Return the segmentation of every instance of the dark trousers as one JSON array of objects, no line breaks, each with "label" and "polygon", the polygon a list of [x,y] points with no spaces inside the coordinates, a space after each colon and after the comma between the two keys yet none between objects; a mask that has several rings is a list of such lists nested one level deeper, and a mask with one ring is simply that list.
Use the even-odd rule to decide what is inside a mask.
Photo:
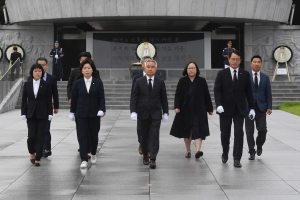
[{"label": "dark trousers", "polygon": [[32,154],[36,153],[36,157],[35,160],[40,160],[42,156],[43,150],[44,137],[47,123],[48,120],[46,119],[37,119],[35,112],[34,113],[32,117],[27,119],[28,133],[27,145],[29,153]]},{"label": "dark trousers", "polygon": [[221,141],[223,149],[223,154],[228,154],[229,150],[230,140],[231,129],[232,121],[233,119],[234,125],[234,145],[233,154],[234,160],[240,160],[242,156],[243,150],[243,137],[244,133],[243,130],[244,116],[240,114],[236,106],[235,112],[233,116],[226,116],[220,115],[220,123],[221,137]]},{"label": "dark trousers", "polygon": [[77,118],[77,130],[79,138],[80,152],[80,156],[82,161],[88,161],[88,155],[87,157],[88,149],[88,144],[90,141],[91,145],[91,154],[94,155],[96,154],[98,142],[98,134],[100,130],[100,117],[88,118],[90,117],[86,118]]},{"label": "dark trousers", "polygon": [[59,62],[56,63],[55,59],[53,62],[52,75],[55,76],[57,81],[61,80],[63,76],[63,71],[62,64],[63,63]]},{"label": "dark trousers", "polygon": [[138,142],[141,143],[141,138],[140,140],[141,136],[141,120],[139,119],[137,119],[137,132]]},{"label": "dark trousers", "polygon": [[148,141],[149,143],[150,155],[150,159],[155,161],[159,150],[159,133],[161,122],[161,120],[159,119],[152,119],[151,117],[148,119],[140,119],[141,123],[141,143],[144,157],[147,157],[148,155]]},{"label": "dark trousers", "polygon": [[[78,145],[79,143],[79,148],[80,150],[80,145],[79,134],[77,124],[77,118],[75,118],[75,122],[77,135]],[[91,147],[90,134],[88,134],[88,138],[89,136],[88,140],[89,140],[87,144],[87,151],[90,152],[91,152]]]},{"label": "dark trousers", "polygon": [[[13,81],[17,78],[19,78],[19,75],[20,67],[18,67],[14,66],[13,68],[12,66],[11,73],[11,80]],[[14,73],[15,69],[16,71],[16,76]]]},{"label": "dark trousers", "polygon": [[267,127],[266,122],[266,114],[265,112],[261,112],[255,105],[255,114],[256,112],[255,118],[254,120],[250,120],[248,116],[250,114],[248,113],[246,114],[245,119],[245,128],[247,137],[247,141],[250,155],[251,154],[255,154],[256,152],[254,146],[255,148],[254,131],[254,121],[258,132],[257,134],[258,134],[256,138],[256,144],[258,148],[261,148],[265,142],[266,140]]},{"label": "dark trousers", "polygon": [[44,150],[50,151],[51,149],[51,135],[50,131],[51,121],[47,120],[46,129],[44,139],[43,151]]}]

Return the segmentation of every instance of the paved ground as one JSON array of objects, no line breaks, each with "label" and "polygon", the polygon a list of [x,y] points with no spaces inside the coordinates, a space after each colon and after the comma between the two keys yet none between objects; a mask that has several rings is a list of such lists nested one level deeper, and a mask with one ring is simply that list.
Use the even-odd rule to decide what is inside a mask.
[{"label": "paved ground", "polygon": [[129,110],[108,110],[106,116],[102,119],[98,150],[98,159],[96,165],[89,165],[89,170],[79,170],[80,160],[77,150],[78,146],[76,138],[75,124],[68,119],[69,110],[60,110],[59,114],[55,115],[51,128],[52,132],[53,155],[41,161],[41,167],[35,167],[31,165],[26,145],[27,133],[26,122],[20,119],[20,109],[0,115],[0,199],[21,199],[42,200],[53,199],[57,200],[80,199],[123,200],[164,199],[207,199],[211,200],[216,199],[286,199],[300,199],[300,117],[295,116],[281,111],[274,111],[272,115],[268,117],[268,131],[267,141],[263,149],[263,154],[254,161],[248,161],[247,148],[244,148],[244,154],[241,162],[243,167],[239,169],[233,167],[232,155],[226,165],[221,163],[221,147],[219,133],[219,123],[217,115],[209,116],[211,136],[203,144],[204,157],[198,160],[193,157],[189,159],[184,158],[185,150],[183,141],[168,135],[174,115],[172,111],[168,122],[162,123],[160,141],[160,150],[157,160],[157,169],[151,170],[142,164],[142,158],[137,151],[137,139],[135,130],[136,122],[130,121]]}]

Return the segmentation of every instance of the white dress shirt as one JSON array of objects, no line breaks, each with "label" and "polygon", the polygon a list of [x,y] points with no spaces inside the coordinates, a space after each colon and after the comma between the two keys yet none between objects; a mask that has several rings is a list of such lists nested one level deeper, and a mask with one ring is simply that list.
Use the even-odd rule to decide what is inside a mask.
[{"label": "white dress shirt", "polygon": [[[154,82],[154,77],[155,76],[151,77],[152,88],[153,88]],[[147,80],[147,84],[149,84],[149,80],[150,78],[146,75]]]},{"label": "white dress shirt", "polygon": [[238,74],[239,66],[237,69],[233,69],[231,66],[230,68],[232,79],[233,81],[234,75],[234,70],[236,70],[236,75],[238,81]]},{"label": "white dress shirt", "polygon": [[33,79],[33,88],[35,97],[36,99],[38,91],[40,84],[40,79],[37,80],[37,81]]},{"label": "white dress shirt", "polygon": [[84,79],[87,91],[89,93],[90,88],[92,80],[92,77],[89,78],[91,79],[86,79],[84,76]]},{"label": "white dress shirt", "polygon": [[260,72],[261,71],[257,72],[252,71],[253,79],[253,83],[255,83],[255,73],[257,73],[258,83],[259,86],[260,80]]}]

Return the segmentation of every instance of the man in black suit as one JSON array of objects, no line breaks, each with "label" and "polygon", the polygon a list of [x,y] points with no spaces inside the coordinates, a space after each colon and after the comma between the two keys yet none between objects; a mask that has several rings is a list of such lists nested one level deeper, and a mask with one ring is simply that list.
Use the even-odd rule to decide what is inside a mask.
[{"label": "man in black suit", "polygon": [[[13,53],[11,53],[10,60],[11,63],[9,64],[13,65],[16,60],[19,59],[21,64],[22,62],[22,57],[21,53],[20,53],[16,50],[18,50],[18,47],[14,46],[13,49]],[[14,66],[12,70],[11,68],[11,80],[14,80],[15,78],[19,78],[19,76],[20,66]],[[16,77],[14,77],[14,72],[16,68]]]},{"label": "man in black suit", "polygon": [[248,102],[250,110],[249,115],[253,120],[255,116],[253,95],[252,92],[250,78],[250,74],[239,66],[242,60],[240,51],[232,51],[229,55],[229,59],[230,67],[222,70],[218,72],[215,82],[214,89],[214,93],[217,110],[220,120],[221,141],[223,149],[222,160],[223,164],[227,162],[228,158],[232,119],[234,122],[234,147],[233,151],[234,165],[236,167],[242,167],[240,160],[242,156],[243,146],[243,136],[244,134],[243,129],[244,117],[246,113],[246,98]]},{"label": "man in black suit", "polygon": [[[54,110],[54,114],[57,114],[59,111],[59,99],[58,95],[57,82],[56,77],[52,75],[47,73],[48,66],[48,62],[46,58],[43,57],[39,57],[36,62],[36,63],[41,65],[43,69],[44,73],[43,80],[44,80],[50,84],[52,95],[52,106]],[[47,157],[52,155],[51,148],[51,135],[50,131],[51,121],[47,121],[46,131],[45,133],[43,149],[43,157]],[[33,79],[30,75],[28,78],[28,81]]]},{"label": "man in black suit", "polygon": [[155,60],[150,60],[146,62],[145,68],[146,76],[141,78],[136,81],[130,103],[131,119],[135,121],[135,120],[139,119],[141,124],[141,141],[143,153],[143,165],[149,165],[148,148],[148,143],[147,141],[149,136],[150,156],[150,168],[155,169],[156,167],[156,159],[159,149],[159,132],[161,121],[165,122],[168,118],[168,103],[166,90],[164,81],[154,76],[157,70],[157,64]]},{"label": "man in black suit", "polygon": [[[145,68],[145,64],[148,60],[152,60],[152,57],[148,56],[144,56],[143,58],[142,56],[141,62],[140,60],[143,70],[143,72],[138,74],[133,77],[132,85],[131,90],[131,97],[132,97],[134,86],[136,82],[136,80],[146,75]],[[140,121],[141,120],[137,119],[137,132],[138,140],[139,144],[138,151],[140,155],[143,155],[143,153],[140,139],[141,135],[140,130],[141,132],[141,128]]]}]

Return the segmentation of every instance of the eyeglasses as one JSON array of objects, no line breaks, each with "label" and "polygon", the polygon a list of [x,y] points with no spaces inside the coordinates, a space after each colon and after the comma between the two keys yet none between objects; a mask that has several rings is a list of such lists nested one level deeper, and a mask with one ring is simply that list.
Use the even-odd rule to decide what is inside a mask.
[{"label": "eyeglasses", "polygon": [[186,68],[189,70],[193,70],[197,68],[194,67],[192,68]]},{"label": "eyeglasses", "polygon": [[240,62],[241,60],[242,59],[234,58],[230,58],[230,60],[236,62]]}]

